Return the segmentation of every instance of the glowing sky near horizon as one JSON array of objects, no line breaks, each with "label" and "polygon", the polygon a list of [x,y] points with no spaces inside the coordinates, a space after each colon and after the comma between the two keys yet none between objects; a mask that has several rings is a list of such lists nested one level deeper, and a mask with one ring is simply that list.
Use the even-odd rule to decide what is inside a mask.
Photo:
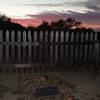
[{"label": "glowing sky near horizon", "polygon": [[98,27],[99,29],[100,23],[100,0],[69,0],[71,1],[67,0],[0,0],[0,11],[1,13],[5,13],[8,17],[12,18],[12,21],[17,22],[25,26],[26,25],[30,25],[34,24],[37,25],[41,23],[43,19],[44,20],[53,21],[63,18],[61,19],[64,19],[68,17],[73,17],[78,20],[80,20],[85,24],[90,25],[94,25]]}]

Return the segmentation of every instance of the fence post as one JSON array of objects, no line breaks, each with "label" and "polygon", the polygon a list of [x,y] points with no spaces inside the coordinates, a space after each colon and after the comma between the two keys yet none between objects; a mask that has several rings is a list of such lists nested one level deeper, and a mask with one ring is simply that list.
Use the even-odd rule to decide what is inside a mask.
[{"label": "fence post", "polygon": [[8,30],[6,32],[6,44],[7,42],[6,47],[6,56],[5,60],[6,58],[6,63],[9,64],[9,47],[8,43],[10,42],[9,39],[9,34],[10,34]]},{"label": "fence post", "polygon": [[68,39],[69,37],[68,46],[68,62],[70,65],[70,55],[71,43],[71,33],[69,31],[69,35]]},{"label": "fence post", "polygon": [[[27,31],[23,31],[22,34],[19,30],[16,34],[15,31],[13,31],[9,32],[8,29],[5,34],[4,34],[2,30],[0,30],[0,62],[1,64],[6,63],[6,64],[10,64],[10,60],[11,58],[11,63],[31,63],[35,61],[37,63],[43,60],[46,62],[50,61],[51,63],[55,62],[66,63],[66,62],[72,65],[76,64],[76,65],[80,66],[80,63],[84,63],[91,64],[88,62],[93,61],[95,64],[94,70],[96,70],[97,67],[99,62],[100,54],[100,43],[98,39],[97,38],[97,34],[100,34],[100,33],[96,33],[90,32],[92,33],[86,32],[87,33],[83,32],[84,33],[78,32],[79,33],[73,32],[68,32],[60,31],[62,32],[56,31],[51,31],[49,34],[49,31],[44,31],[46,32],[40,31],[41,32],[35,31],[32,35],[31,31],[25,32]],[[3,62],[3,58],[6,61],[4,62]],[[17,35],[17,40],[16,38]],[[17,61],[19,62],[16,62]]]},{"label": "fence post", "polygon": [[[96,33],[98,34],[97,38],[98,37],[99,49],[99,60],[100,58],[100,32]],[[98,63],[100,64],[100,59]]]},{"label": "fence post", "polygon": [[99,54],[99,49],[98,36],[97,38],[98,35],[97,34],[99,33],[95,32],[94,40],[95,46],[94,45],[95,53],[95,63],[94,70],[95,74],[97,74],[99,69],[98,70],[98,66]]},{"label": "fence post", "polygon": [[[28,55],[27,59],[28,57],[28,62],[31,63],[32,61],[32,54],[31,56],[32,52],[32,46],[30,45],[27,47],[29,48],[28,51]],[[32,34],[31,31],[28,31],[28,40],[30,43],[31,45],[32,41],[31,34]]]},{"label": "fence post", "polygon": [[0,64],[3,64],[3,44],[2,46],[3,40],[3,32],[4,31],[0,30]]},{"label": "fence post", "polygon": [[61,58],[61,62],[63,62],[64,64],[64,59],[63,61],[64,55],[64,51],[63,53],[64,49],[64,31],[63,31],[60,33],[61,35],[60,39],[61,38],[60,48]]},{"label": "fence post", "polygon": [[54,61],[53,60],[53,41],[54,33],[55,32],[51,31],[50,36],[50,43],[51,41],[50,50],[50,62]]},{"label": "fence post", "polygon": [[45,36],[45,41],[43,41],[47,44],[44,44],[45,48],[44,50],[45,50],[44,54],[45,58],[44,56],[45,62],[48,62],[48,58],[49,60],[48,55],[48,34],[49,34],[47,30],[46,29]]},{"label": "fence post", "polygon": [[[12,45],[11,48],[11,54],[12,62],[14,65],[15,61],[15,45]],[[12,43],[15,42],[15,33],[12,29],[11,34],[11,41]],[[8,49],[9,49],[9,48],[8,47]],[[9,57],[9,59],[10,59],[10,58]]]},{"label": "fence post", "polygon": [[27,58],[26,57],[26,34],[27,34],[25,30],[24,30],[22,34],[23,34],[23,43],[22,47],[23,45],[22,50],[22,62],[25,63],[26,63]]},{"label": "fence post", "polygon": [[35,43],[34,48],[34,61],[37,62],[37,33],[38,32],[34,31],[34,36],[33,34],[34,41],[34,45]]},{"label": "fence post", "polygon": [[18,60],[18,63],[21,63],[21,46],[19,45],[21,41],[21,32],[19,31],[17,32],[17,36],[18,48],[18,58],[17,56]]},{"label": "fence post", "polygon": [[59,34],[58,31],[56,31],[55,36],[55,44],[56,42],[55,49],[55,61],[57,64],[58,60],[58,38]]}]

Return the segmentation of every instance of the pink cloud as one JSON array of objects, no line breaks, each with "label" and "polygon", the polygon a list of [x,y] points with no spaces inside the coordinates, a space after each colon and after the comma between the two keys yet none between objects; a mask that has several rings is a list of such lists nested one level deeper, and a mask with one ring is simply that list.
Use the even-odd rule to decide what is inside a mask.
[{"label": "pink cloud", "polygon": [[26,27],[29,26],[38,26],[41,22],[41,20],[37,19],[11,19],[12,22],[21,24],[22,25]]},{"label": "pink cloud", "polygon": [[12,21],[20,24],[24,26],[31,26],[29,25],[34,26],[32,25],[37,26],[40,24],[41,24],[41,22],[45,20],[49,22],[49,23],[53,21],[56,21],[60,19],[66,19],[70,17],[72,17],[76,19],[77,21],[81,21],[83,24],[83,26],[88,27],[90,27],[94,29],[100,29],[100,13],[94,12],[89,11],[85,13],[81,13],[70,11],[62,13],[60,12],[55,11],[51,12],[46,12],[35,15],[26,15],[31,18],[29,19],[12,19]]}]

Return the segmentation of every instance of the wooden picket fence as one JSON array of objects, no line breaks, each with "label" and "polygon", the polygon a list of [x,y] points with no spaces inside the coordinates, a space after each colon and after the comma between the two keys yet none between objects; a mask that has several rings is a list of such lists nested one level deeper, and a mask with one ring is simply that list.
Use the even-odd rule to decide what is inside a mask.
[{"label": "wooden picket fence", "polygon": [[0,30],[0,63],[1,65],[8,64],[8,65],[11,64],[32,64],[30,65],[37,63],[37,64],[42,63],[49,63],[47,64],[56,63],[75,64],[87,64],[98,63],[99,61],[99,50],[98,33],[96,32],[79,32],[57,31],[50,31],[52,32],[44,31],[46,32],[41,31],[37,32],[38,31],[31,32],[33,31],[17,31],[17,32],[13,30],[12,31],[8,31],[8,30],[4,32],[5,31]]}]

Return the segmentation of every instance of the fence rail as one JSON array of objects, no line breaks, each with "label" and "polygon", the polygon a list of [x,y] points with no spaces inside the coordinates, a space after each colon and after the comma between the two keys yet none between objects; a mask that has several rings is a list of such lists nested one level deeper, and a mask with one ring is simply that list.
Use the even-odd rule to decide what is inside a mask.
[{"label": "fence rail", "polygon": [[22,31],[24,32],[18,31],[16,32],[12,30],[13,31],[8,31],[8,30],[5,32],[1,30],[0,31],[0,64],[25,64],[44,63],[56,63],[58,62],[72,64],[79,63],[77,64],[94,63],[99,62],[99,48],[100,48],[98,40],[98,33],[94,32],[70,32],[60,31],[62,32],[56,31],[57,32],[53,31],[49,32],[47,30],[46,32],[40,31],[41,32],[33,31],[35,32],[29,31]]}]

